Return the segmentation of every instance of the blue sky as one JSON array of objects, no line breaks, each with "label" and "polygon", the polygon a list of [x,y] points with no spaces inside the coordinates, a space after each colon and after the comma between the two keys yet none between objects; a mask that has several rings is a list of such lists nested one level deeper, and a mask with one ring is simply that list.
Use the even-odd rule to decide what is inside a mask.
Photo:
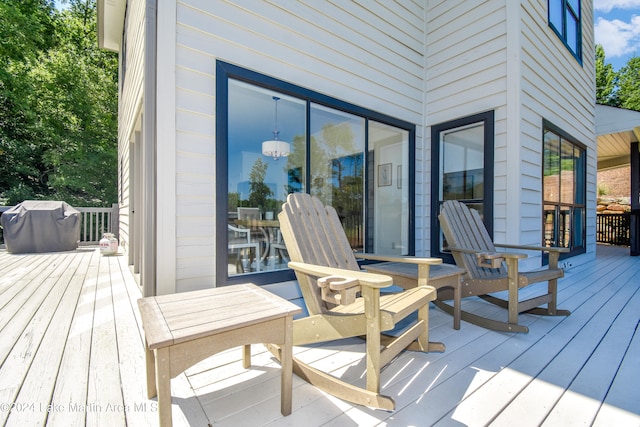
[{"label": "blue sky", "polygon": [[605,53],[606,62],[612,64],[614,69],[618,70],[625,65],[630,57],[640,56],[640,0],[594,0],[594,19],[595,43],[603,46]]}]

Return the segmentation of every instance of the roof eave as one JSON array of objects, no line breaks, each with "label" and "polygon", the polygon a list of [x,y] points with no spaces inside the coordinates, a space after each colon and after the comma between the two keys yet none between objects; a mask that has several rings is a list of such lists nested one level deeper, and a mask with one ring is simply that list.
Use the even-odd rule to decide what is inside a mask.
[{"label": "roof eave", "polygon": [[124,18],[126,6],[126,0],[98,0],[97,5],[98,44],[100,48],[117,52],[119,52],[123,33],[124,23]]}]

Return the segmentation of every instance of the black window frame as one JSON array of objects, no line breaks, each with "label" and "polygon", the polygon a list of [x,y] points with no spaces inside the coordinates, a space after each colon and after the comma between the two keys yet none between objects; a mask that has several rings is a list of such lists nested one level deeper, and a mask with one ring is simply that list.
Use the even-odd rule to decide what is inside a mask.
[{"label": "black window frame", "polygon": [[[548,0],[548,25],[553,30],[580,65],[582,65],[582,15],[581,0],[574,0],[577,4],[577,10],[572,5],[572,0]],[[575,19],[577,27],[575,36],[576,38],[576,50],[575,52],[568,42],[568,30],[567,15]],[[562,13],[562,28],[558,28],[552,21],[551,10],[552,9],[551,4],[553,2],[558,3]]]},{"label": "black window frame", "polygon": [[484,127],[484,170],[483,177],[484,181],[483,198],[483,221],[490,237],[493,238],[494,215],[494,166],[495,134],[495,112],[491,110],[431,126],[431,242],[430,246],[431,256],[443,258],[444,262],[453,264],[455,262],[451,253],[440,251],[440,241],[442,233],[438,217],[440,210],[439,189],[440,183],[440,133],[447,130],[482,122]]},{"label": "black window frame", "polygon": [[[409,156],[408,163],[408,192],[409,196],[408,223],[408,255],[415,255],[415,151],[416,125],[406,121],[328,96],[324,94],[263,74],[220,60],[216,60],[216,150],[216,230],[225,230],[227,226],[228,184],[228,80],[232,79],[269,89],[304,100],[307,104],[306,121],[310,121],[310,103],[317,104],[365,118],[366,124],[371,120],[408,131]],[[229,276],[227,270],[227,233],[218,233],[216,240],[216,284],[220,286],[251,282],[257,285],[263,285],[295,280],[295,275],[290,269]],[[368,223],[371,217],[369,203],[365,201],[364,208],[365,229],[369,228]],[[368,198],[369,188],[375,183],[369,182],[365,192],[365,198]],[[307,174],[310,174],[310,161],[307,155]],[[307,132],[307,152],[309,152],[310,136]],[[368,137],[365,139],[365,154],[368,149]],[[310,181],[307,175],[306,183]],[[305,191],[309,191],[308,184]]]},{"label": "black window frame", "polygon": [[[543,247],[545,244],[545,205],[557,205],[556,216],[557,219],[557,210],[561,207],[571,207],[571,244],[569,253],[561,253],[559,258],[564,259],[586,253],[587,243],[587,227],[589,212],[587,208],[587,160],[588,150],[587,146],[548,120],[543,119],[542,136],[542,149],[543,155],[541,168],[542,184],[542,224],[541,240]],[[544,176],[546,163],[544,158],[545,148],[545,134],[548,130],[558,135],[561,139],[584,151],[584,165],[582,166],[581,177],[575,179],[574,190],[574,203],[547,201],[545,199]],[[573,210],[577,207],[584,210],[584,214],[583,227],[581,236],[582,246],[573,247],[574,219]],[[584,184],[582,196],[578,196],[578,186],[581,182]],[[543,254],[543,262],[548,263],[548,254]],[[576,203],[575,198],[582,197],[583,203]]]}]

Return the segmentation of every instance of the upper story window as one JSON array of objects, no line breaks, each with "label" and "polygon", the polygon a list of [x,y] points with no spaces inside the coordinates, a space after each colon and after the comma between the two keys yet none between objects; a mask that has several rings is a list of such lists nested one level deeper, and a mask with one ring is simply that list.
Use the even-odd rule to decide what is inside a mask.
[{"label": "upper story window", "polygon": [[548,0],[549,24],[557,34],[578,61],[582,64],[581,55],[581,7],[580,0]]}]

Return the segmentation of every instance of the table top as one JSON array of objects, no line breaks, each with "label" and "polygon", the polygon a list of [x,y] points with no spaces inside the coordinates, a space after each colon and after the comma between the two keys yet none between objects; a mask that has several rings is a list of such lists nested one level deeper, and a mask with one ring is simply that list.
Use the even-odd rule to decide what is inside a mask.
[{"label": "table top", "polygon": [[[391,274],[405,277],[409,279],[417,279],[418,275],[418,264],[397,262],[384,262],[380,263],[370,264],[363,267],[370,272],[384,274]],[[444,264],[438,264],[436,265],[431,265],[429,271],[429,279],[438,279],[465,273],[465,270],[454,265]]]},{"label": "table top", "polygon": [[269,292],[253,284],[249,283],[175,294],[143,298],[138,301],[143,321],[147,343],[150,349],[159,348],[231,330],[297,314],[302,311],[300,307]]}]

